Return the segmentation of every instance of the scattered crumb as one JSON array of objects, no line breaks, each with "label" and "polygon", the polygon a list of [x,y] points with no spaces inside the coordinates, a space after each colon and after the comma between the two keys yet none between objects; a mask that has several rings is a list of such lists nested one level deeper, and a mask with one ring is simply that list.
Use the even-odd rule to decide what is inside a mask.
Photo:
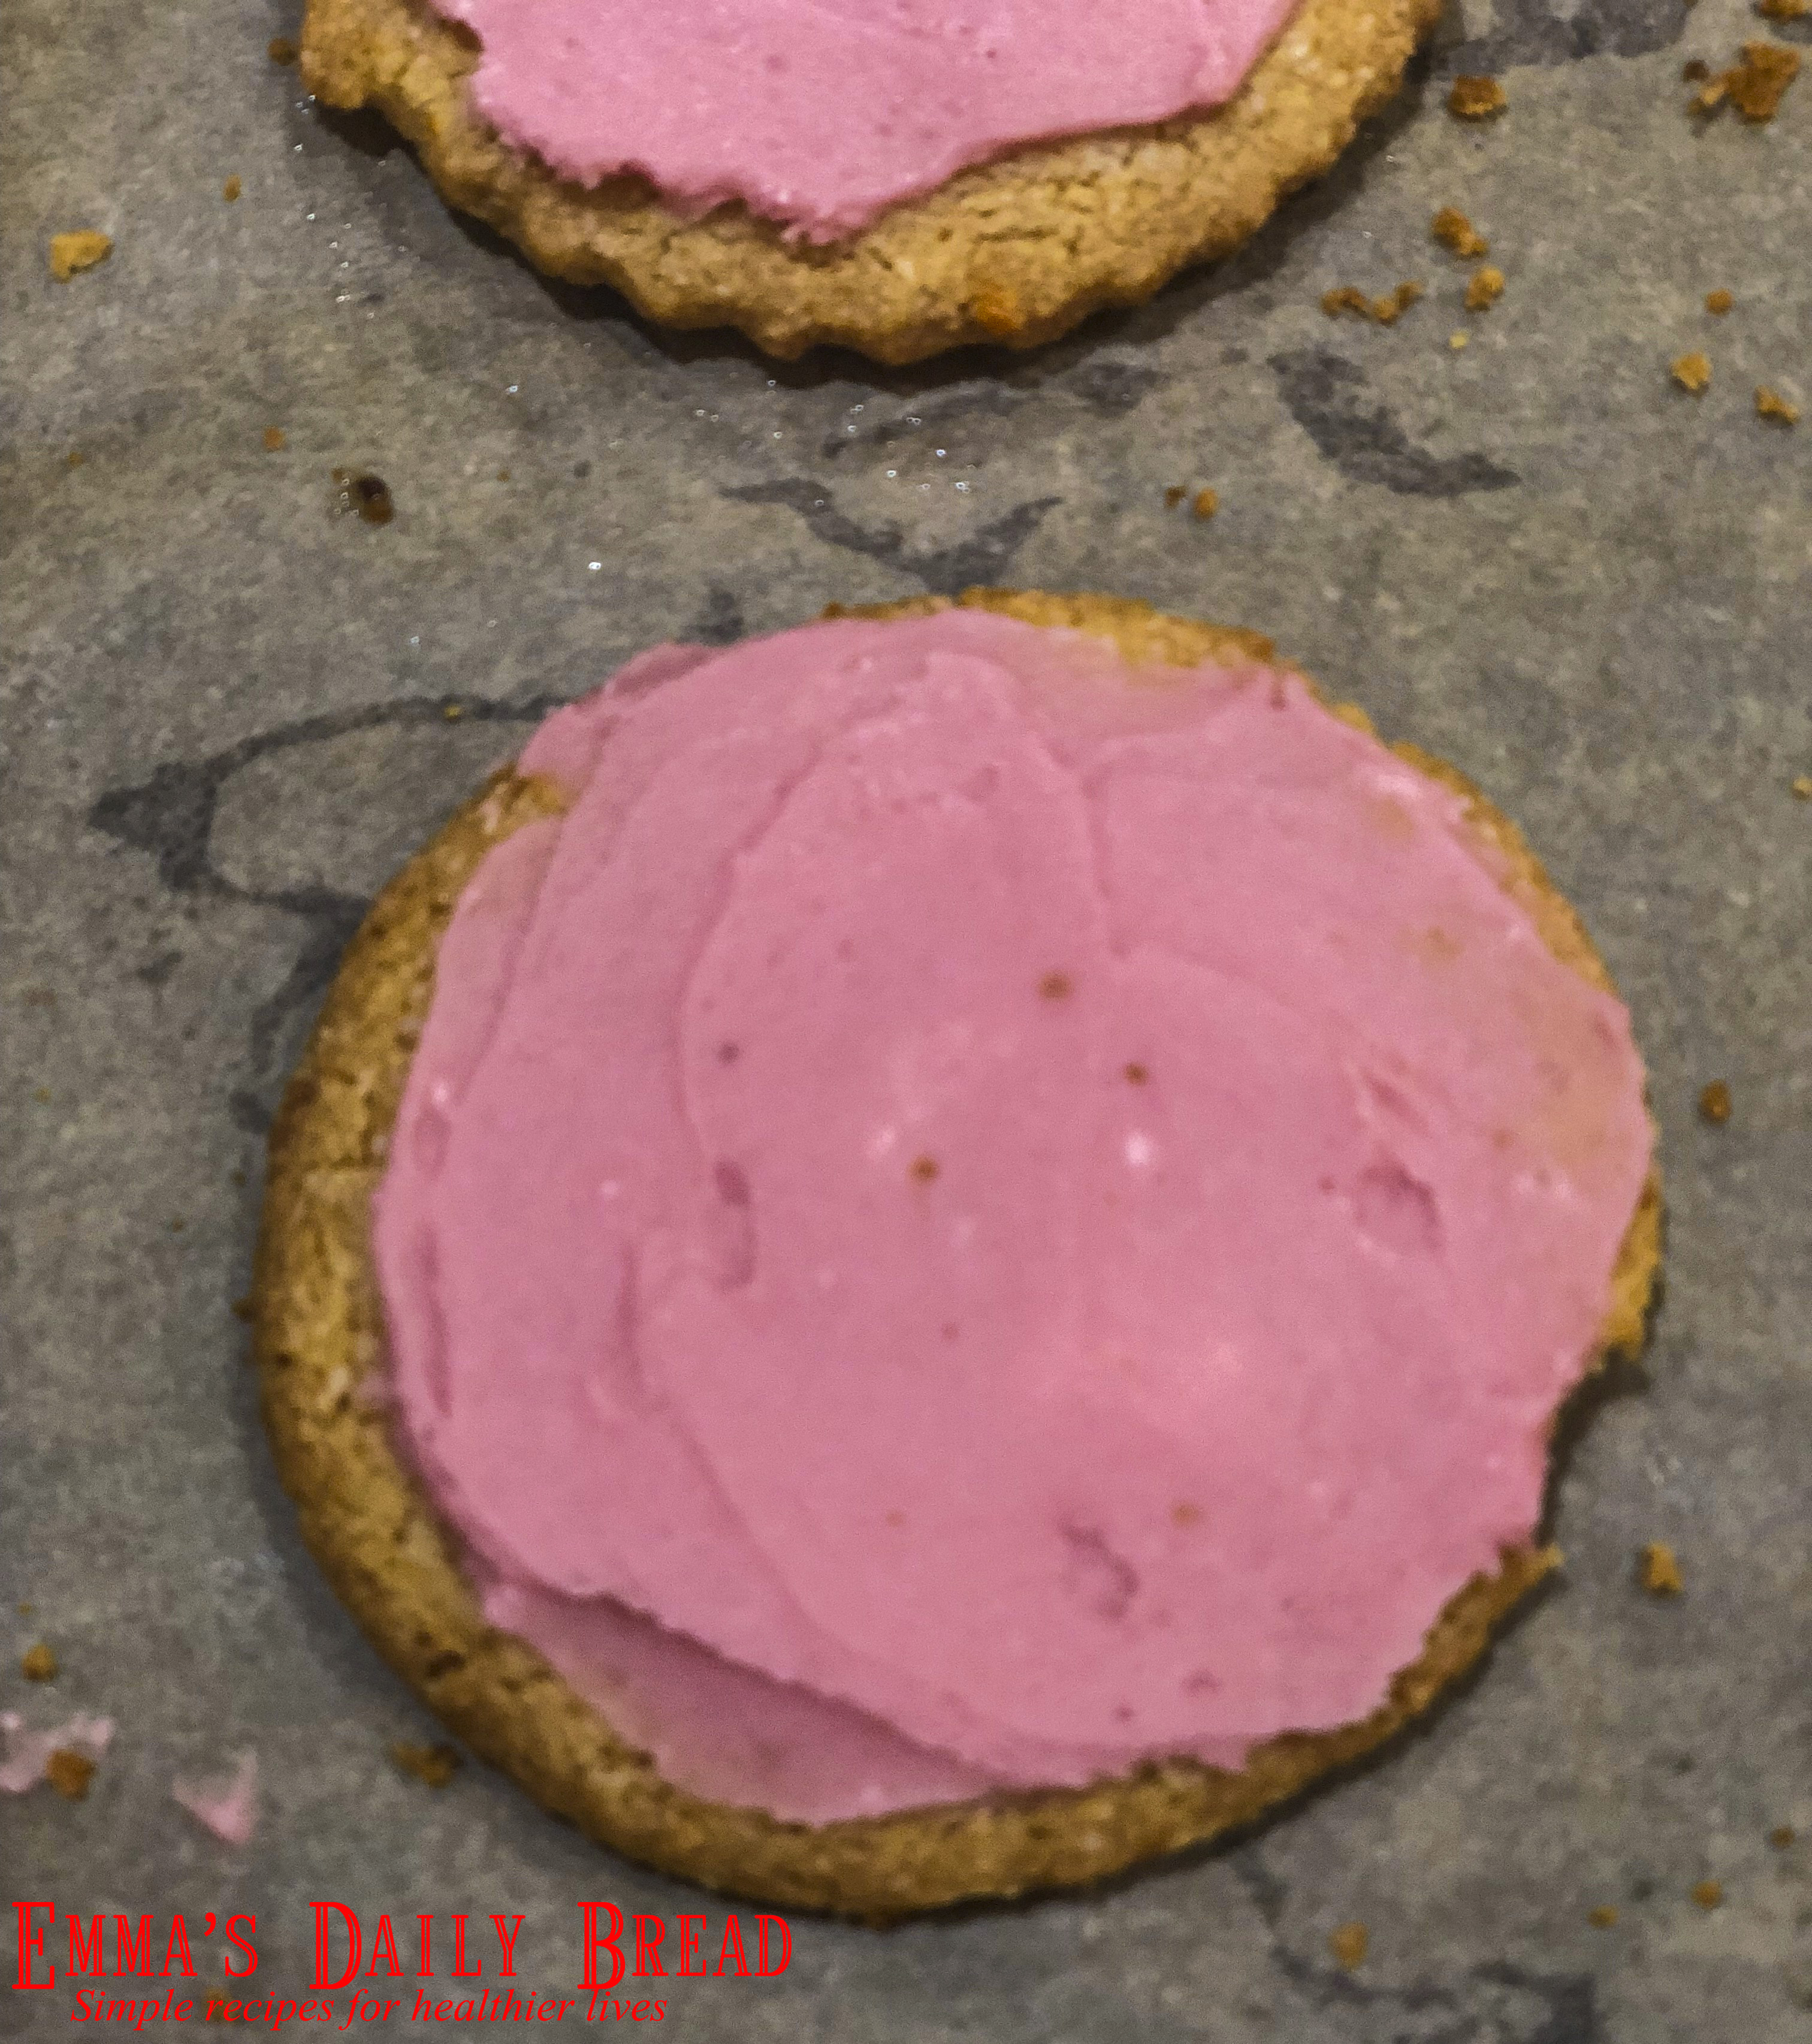
[{"label": "scattered crumb", "polygon": [[1697,394],[1707,386],[1711,378],[1712,366],[1708,357],[1702,352],[1695,351],[1675,358],[1671,364],[1671,373],[1675,381],[1687,391]]},{"label": "scattered crumb", "polygon": [[1614,1927],[1618,1919],[1619,1911],[1614,1906],[1606,1904],[1593,1908],[1588,1913],[1588,1920],[1595,1928],[1607,1929]]},{"label": "scattered crumb", "polygon": [[59,1665],[54,1652],[46,1642],[40,1642],[27,1650],[21,1658],[21,1671],[25,1679],[35,1682],[46,1682],[54,1680],[59,1671]]},{"label": "scattered crumb", "polygon": [[82,467],[87,457],[80,449],[71,450],[66,458],[66,465],[72,469]]},{"label": "scattered crumb", "polygon": [[1756,413],[1763,418],[1776,420],[1788,426],[1795,425],[1799,417],[1799,407],[1768,386],[1757,386],[1755,394],[1755,405]]},{"label": "scattered crumb", "polygon": [[351,475],[343,471],[336,471],[335,479],[340,485],[339,503],[341,512],[356,512],[363,521],[373,525],[386,525],[394,516],[394,502],[389,487],[381,477],[368,473]]},{"label": "scattered crumb", "polygon": [[114,246],[112,237],[99,231],[83,229],[54,235],[49,243],[48,266],[53,277],[60,282],[109,259]]},{"label": "scattered crumb", "polygon": [[1148,1068],[1142,1062],[1131,1062],[1124,1067],[1124,1076],[1128,1083],[1141,1086],[1148,1083],[1149,1077]]},{"label": "scattered crumb", "polygon": [[1164,490],[1164,501],[1167,509],[1174,509],[1189,494],[1186,486],[1171,486]]},{"label": "scattered crumb", "polygon": [[1706,80],[1710,75],[1709,63],[1701,58],[1687,60],[1683,66],[1681,75],[1683,82],[1695,83]]},{"label": "scattered crumb", "polygon": [[1330,1949],[1339,1964],[1348,1971],[1356,1970],[1364,1961],[1368,1952],[1369,1939],[1367,1927],[1363,1923],[1354,1921],[1340,1926],[1330,1934],[1329,1942]]},{"label": "scattered crumb", "polygon": [[66,1751],[91,1762],[105,1752],[115,1730],[112,1720],[79,1713],[63,1725],[43,1731],[27,1731],[17,1712],[0,1712],[0,1792],[25,1793],[49,1777],[49,1764],[53,1754]]},{"label": "scattered crumb", "polygon": [[294,64],[297,60],[298,52],[297,44],[287,37],[279,36],[271,40],[267,44],[267,53],[270,61],[278,65],[287,66]]},{"label": "scattered crumb", "polygon": [[1802,59],[1797,51],[1774,44],[1752,41],[1743,45],[1740,63],[1710,78],[1690,103],[1689,111],[1710,115],[1726,98],[1744,120],[1756,124],[1771,120],[1799,70]]},{"label": "scattered crumb", "polygon": [[1714,1879],[1706,1879],[1696,1884],[1691,1892],[1691,1898],[1701,1908],[1708,1911],[1714,1910],[1721,1905],[1724,1899],[1724,1892],[1721,1882]]},{"label": "scattered crumb", "polygon": [[1218,494],[1211,488],[1203,488],[1195,494],[1191,505],[1193,515],[1198,520],[1211,519],[1219,509]]},{"label": "scattered crumb", "polygon": [[1654,1596],[1677,1596],[1683,1591],[1683,1580],[1676,1556],[1668,1544],[1654,1541],[1645,1546],[1641,1556],[1640,1579],[1642,1589]]},{"label": "scattered crumb", "polygon": [[1173,1506],[1171,1514],[1171,1522],[1179,1527],[1185,1527],[1198,1523],[1202,1516],[1198,1507],[1191,1503],[1182,1502]]},{"label": "scattered crumb", "polygon": [[1727,289],[1719,288],[1707,293],[1704,303],[1706,312],[1714,316],[1722,317],[1729,313],[1734,303],[1733,294]]},{"label": "scattered crumb", "polygon": [[510,480],[510,471],[506,467],[500,467],[496,472],[496,479],[502,483]]},{"label": "scattered crumb", "polygon": [[1710,1123],[1721,1124],[1729,1120],[1733,1109],[1733,1096],[1727,1082],[1718,1080],[1707,1083],[1700,1094],[1698,1104],[1699,1112],[1702,1119]]},{"label": "scattered crumb", "polygon": [[1796,1834],[1794,1827],[1790,1824],[1782,1824],[1772,1831],[1768,1835],[1768,1842],[1777,1850],[1785,1850],[1794,1843]]},{"label": "scattered crumb", "polygon": [[256,1828],[257,1769],[256,1754],[248,1750],[241,1755],[231,1773],[198,1783],[177,1779],[172,1785],[172,1798],[217,1837],[229,1845],[243,1846],[248,1842]]},{"label": "scattered crumb", "polygon": [[390,1757],[398,1769],[433,1789],[444,1788],[462,1764],[462,1757],[456,1748],[447,1743],[423,1744],[399,1742],[389,1747]]},{"label": "scattered crumb", "polygon": [[228,203],[236,202],[241,196],[243,187],[240,178],[236,175],[229,176],[225,181],[222,186],[222,198]]},{"label": "scattered crumb", "polygon": [[1756,12],[1764,17],[1782,21],[1799,19],[1812,12],[1812,0],[1756,0]]},{"label": "scattered crumb", "polygon": [[1505,288],[1506,280],[1502,271],[1494,266],[1486,266],[1474,273],[1468,283],[1464,298],[1465,309],[1477,312],[1488,309],[1500,298]]},{"label": "scattered crumb", "polygon": [[17,1606],[17,1614],[21,1616],[31,1616],[34,1612],[35,1606],[29,1602],[20,1602]]},{"label": "scattered crumb", "polygon": [[1804,801],[1812,801],[1812,775],[1802,775],[1795,778],[1791,785],[1791,791],[1796,798]]},{"label": "scattered crumb", "polygon": [[1048,1000],[1056,1001],[1068,997],[1072,990],[1072,982],[1068,974],[1062,970],[1054,970],[1046,974],[1039,982],[1038,990],[1041,997]]},{"label": "scattered crumb", "polygon": [[1456,352],[1464,350],[1469,344],[1469,334],[1462,329],[1450,334],[1448,344],[1450,349]]},{"label": "scattered crumb", "polygon": [[1355,286],[1348,285],[1333,288],[1324,294],[1321,301],[1321,310],[1331,318],[1346,312],[1387,326],[1392,324],[1425,294],[1422,283],[1406,279],[1390,294],[1374,299]]},{"label": "scattered crumb", "polygon": [[73,1749],[57,1748],[48,1754],[44,1772],[54,1788],[67,1800],[79,1801],[85,1799],[97,1766],[94,1759]]},{"label": "scattered crumb", "polygon": [[448,722],[457,722],[464,715],[463,705],[456,702],[448,702],[443,706],[443,718]]},{"label": "scattered crumb", "polygon": [[274,452],[283,451],[287,444],[287,434],[283,428],[273,425],[264,429],[263,438],[264,445],[267,451]]},{"label": "scattered crumb", "polygon": [[1433,215],[1430,227],[1431,236],[1458,257],[1468,259],[1482,258],[1489,252],[1489,241],[1476,232],[1468,218],[1458,209],[1445,206]]},{"label": "scattered crumb", "polygon": [[1506,96],[1500,83],[1495,78],[1463,75],[1456,79],[1448,101],[1450,111],[1459,118],[1477,121],[1487,118],[1502,112],[1507,106]]},{"label": "scattered crumb", "polygon": [[910,1174],[913,1178],[922,1183],[929,1183],[938,1178],[940,1167],[936,1159],[928,1155],[921,1155],[914,1159],[910,1167]]}]

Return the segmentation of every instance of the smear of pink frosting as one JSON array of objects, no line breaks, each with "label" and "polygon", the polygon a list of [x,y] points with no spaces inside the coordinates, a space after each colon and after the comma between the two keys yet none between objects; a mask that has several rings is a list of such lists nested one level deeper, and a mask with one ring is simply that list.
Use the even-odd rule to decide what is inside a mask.
[{"label": "smear of pink frosting", "polygon": [[860,229],[889,206],[935,189],[959,170],[1032,140],[1159,121],[1229,99],[1293,11],[1295,0],[780,0],[734,6],[721,0],[433,0],[442,13],[470,27],[483,47],[471,88],[478,110],[508,139],[583,184],[636,171],[683,209],[701,211],[731,199],[822,240]]},{"label": "smear of pink frosting", "polygon": [[979,1785],[1075,1783],[1172,1753],[1235,1766],[1258,1740],[1364,1716],[1452,1593],[1536,1525],[1549,1420],[1588,1355],[1651,1151],[1640,1065],[1623,1009],[1558,964],[1497,881],[1452,796],[1321,708],[1294,677],[1252,671],[1131,675],[1096,641],[956,611],[914,622],[825,624],[728,650],[664,655],[660,686],[592,696],[545,724],[521,764],[567,778],[573,807],[509,839],[480,867],[452,918],[375,1210],[400,1424],[498,1623],[535,1642],[687,1786],[813,1822],[975,1793]]},{"label": "smear of pink frosting", "polygon": [[61,1725],[40,1731],[29,1730],[17,1712],[0,1713],[0,1742],[3,1742],[3,1758],[0,1758],[0,1792],[26,1792],[46,1778],[45,1768],[51,1754],[60,1750],[74,1750],[96,1761],[104,1754],[116,1730],[113,1719],[79,1712]]},{"label": "smear of pink frosting", "polygon": [[218,1838],[235,1846],[248,1844],[255,1832],[256,1820],[257,1761],[254,1751],[243,1753],[231,1772],[198,1781],[177,1778],[171,1788],[173,1799]]}]

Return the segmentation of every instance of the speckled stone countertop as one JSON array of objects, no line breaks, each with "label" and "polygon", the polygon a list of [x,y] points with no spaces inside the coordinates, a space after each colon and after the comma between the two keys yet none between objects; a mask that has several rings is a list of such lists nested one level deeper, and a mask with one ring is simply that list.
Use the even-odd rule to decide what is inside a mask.
[{"label": "speckled stone countertop", "polygon": [[[570,1993],[582,1899],[665,1913],[723,1907],[601,1855],[477,1764],[437,1792],[391,1765],[390,1742],[437,1735],[321,1584],[271,1475],[240,1322],[267,1116],[343,942],[379,882],[538,713],[651,640],[769,630],[845,602],[992,581],[1110,590],[1259,628],[1382,725],[1451,757],[1520,821],[1586,917],[1634,1009],[1662,1132],[1670,1207],[1666,1292],[1645,1369],[1618,1383],[1568,1455],[1553,1520],[1568,1565],[1471,1685],[1387,1759],[1237,1842],[1094,1894],[879,1933],[801,1921],[781,1978],[673,1981],[664,2034],[699,2041],[1203,2039],[1203,2044],[1775,2044],[1812,2033],[1812,805],[1791,791],[1812,767],[1812,432],[1756,417],[1758,382],[1812,407],[1812,77],[1766,127],[1688,120],[1682,63],[1807,32],[1714,0],[1468,0],[1395,110],[1236,259],[1043,352],[879,373],[844,355],[778,368],[725,336],[664,337],[607,295],[552,287],[443,209],[406,152],[373,123],[322,117],[265,45],[297,26],[288,0],[13,0],[6,10],[4,949],[0,961],[6,1294],[0,1470],[0,1711],[107,1713],[118,1729],[87,1797],[0,1796],[0,1901],[52,1897],[61,1910],[256,1914],[261,1991],[302,1983],[317,1899],[375,1912],[521,1912],[521,1980]],[[170,1800],[171,1780],[252,1747],[262,1765],[262,1823],[244,1850],[212,1838]],[[1507,282],[1489,313],[1462,310],[1466,271],[1428,238],[1439,206],[1470,214]],[[33,1997],[0,1989],[0,2034],[68,2035],[70,1985]],[[111,261],[62,284],[45,268],[50,234],[91,225],[116,237]],[[1391,327],[1322,314],[1324,290],[1428,288]],[[1475,127],[1445,110],[1457,71],[1500,74],[1509,111]],[[337,512],[334,470],[382,475],[395,509],[383,526]],[[1678,1551],[1685,1595],[1643,1595],[1633,1558],[1652,1539]],[[53,1686],[26,1683],[17,1658],[41,1637],[62,1662]],[[1329,1932],[1356,1919],[1371,1932],[1362,1967],[1337,1964]],[[1702,349],[1714,372],[1697,398],[1670,380],[1670,360]],[[1218,493],[1212,521],[1164,501],[1177,486]],[[1734,1108],[1717,1126],[1695,1104],[1722,1078]]]}]

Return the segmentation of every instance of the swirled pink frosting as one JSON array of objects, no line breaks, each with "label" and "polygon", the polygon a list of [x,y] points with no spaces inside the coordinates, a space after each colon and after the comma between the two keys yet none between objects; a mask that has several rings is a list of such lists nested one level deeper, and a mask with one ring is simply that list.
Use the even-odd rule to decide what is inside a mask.
[{"label": "swirled pink frosting", "polygon": [[1499,882],[1453,796],[1325,709],[1287,673],[1127,670],[1100,642],[969,610],[912,621],[825,623],[720,651],[664,647],[543,726],[520,763],[567,786],[571,807],[510,836],[481,865],[452,919],[376,1206],[375,1239],[402,1428],[498,1622],[536,1642],[682,1784],[813,1820],[969,1795],[991,1784],[1072,1784],[1174,1753],[1237,1766],[1256,1741],[1367,1715],[1452,1594],[1536,1526],[1551,1416],[1583,1371],[1651,1154],[1641,1066],[1623,1008],[1557,962]]},{"label": "swirled pink frosting", "polygon": [[506,139],[587,186],[621,171],[641,172],[681,209],[699,212],[731,199],[820,240],[864,227],[888,206],[934,189],[958,171],[1024,142],[1162,120],[1229,99],[1292,12],[1295,0],[432,0],[440,13],[468,26],[483,46],[471,87],[476,107]]}]

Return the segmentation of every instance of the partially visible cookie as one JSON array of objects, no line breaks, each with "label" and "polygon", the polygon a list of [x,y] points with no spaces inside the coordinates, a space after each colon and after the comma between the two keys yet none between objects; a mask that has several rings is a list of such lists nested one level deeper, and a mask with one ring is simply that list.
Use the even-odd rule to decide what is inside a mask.
[{"label": "partially visible cookie", "polygon": [[[735,1894],[879,1922],[959,1900],[1081,1884],[1239,1825],[1387,1739],[1477,1659],[1503,1616],[1556,1565],[1553,1549],[1523,1544],[1458,1590],[1372,1714],[1333,1731],[1270,1738],[1236,1771],[1172,1759],[1079,1788],[995,1792],[877,1817],[802,1824],[682,1789],[522,1639],[486,1623],[452,1533],[397,1447],[386,1389],[383,1313],[373,1265],[371,1205],[434,986],[437,950],[460,894],[491,850],[522,827],[562,811],[565,800],[552,782],[504,769],[466,805],[382,893],[351,946],[274,1128],[253,1294],[267,1427],[306,1542],[377,1647],[452,1729],[552,1810],[627,1855]],[[1128,663],[1248,664],[1270,657],[1268,642],[1111,598],[975,590],[958,603],[1108,640]],[[1452,769],[1410,747],[1399,756],[1460,795],[1503,889],[1527,912],[1552,956],[1593,987],[1609,991],[1609,978],[1580,924],[1510,824]],[[1659,1258],[1659,1182],[1652,1173],[1621,1243],[1594,1356],[1639,1348]],[[948,607],[938,598],[839,614],[920,617]]]},{"label": "partially visible cookie", "polygon": [[479,56],[474,36],[420,0],[310,0],[302,40],[304,79],[330,106],[377,108],[412,142],[446,200],[504,232],[544,272],[577,283],[613,285],[652,319],[678,328],[737,325],[771,355],[791,359],[818,343],[844,344],[886,363],[906,363],[965,343],[998,342],[1022,349],[1052,340],[1100,307],[1140,303],[1183,267],[1227,255],[1252,236],[1287,192],[1329,169],[1364,121],[1392,97],[1417,43],[1438,17],[1441,0],[1305,0],[1231,100],[1207,113],[1025,147],[956,175],[927,196],[903,202],[844,240],[814,244],[734,204],[687,219],[638,177],[614,176],[591,189],[561,178],[533,154],[509,146],[472,106],[469,87]]}]

